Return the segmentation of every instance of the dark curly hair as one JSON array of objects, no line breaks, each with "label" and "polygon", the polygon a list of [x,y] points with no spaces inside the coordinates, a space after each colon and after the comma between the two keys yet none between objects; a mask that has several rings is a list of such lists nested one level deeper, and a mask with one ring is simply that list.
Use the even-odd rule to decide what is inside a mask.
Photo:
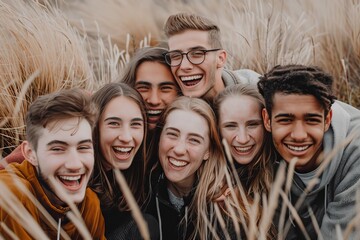
[{"label": "dark curly hair", "polygon": [[315,66],[293,65],[277,65],[267,73],[260,77],[258,84],[258,89],[265,100],[266,110],[271,118],[271,112],[273,105],[273,98],[276,93],[290,94],[313,95],[319,102],[325,110],[325,117],[330,109],[336,98],[332,92],[332,86],[333,80],[332,76],[326,73],[321,69]]}]

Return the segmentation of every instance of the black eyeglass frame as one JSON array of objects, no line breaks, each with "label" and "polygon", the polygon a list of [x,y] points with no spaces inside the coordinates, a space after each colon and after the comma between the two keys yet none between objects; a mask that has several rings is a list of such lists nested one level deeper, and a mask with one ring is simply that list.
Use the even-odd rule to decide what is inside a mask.
[{"label": "black eyeglass frame", "polygon": [[[178,50],[168,52],[163,54],[164,56],[165,61],[168,65],[172,67],[176,67],[180,65],[181,65],[182,61],[183,61],[184,55],[185,55],[189,62],[195,65],[199,65],[203,63],[205,61],[205,57],[206,53],[216,51],[222,50],[219,48],[215,48],[217,49],[194,49],[187,52],[182,52]],[[189,59],[188,54],[195,51],[199,51],[203,52],[203,58],[201,62],[199,63],[194,63]],[[172,66],[170,57],[167,56],[172,53],[177,53],[181,54],[181,58],[182,57],[179,63],[175,65],[173,65]]]}]

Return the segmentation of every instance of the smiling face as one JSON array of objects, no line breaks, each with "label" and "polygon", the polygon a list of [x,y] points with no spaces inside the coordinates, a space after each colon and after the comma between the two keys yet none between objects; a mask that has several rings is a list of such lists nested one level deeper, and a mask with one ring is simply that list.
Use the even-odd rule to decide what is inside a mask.
[{"label": "smiling face", "polygon": [[[256,99],[249,96],[232,96],[228,97],[220,104],[219,111],[219,125],[222,137],[226,140],[230,148],[231,154],[235,161],[244,165],[250,163],[261,148],[264,135],[264,130],[260,106]],[[238,109],[235,112],[234,109]]]},{"label": "smiling face", "polygon": [[[171,67],[174,76],[180,87],[182,92],[185,96],[198,97],[213,97],[224,88],[224,85],[221,78],[222,68],[224,66],[226,58],[226,54],[224,50],[215,51],[206,53],[204,62],[198,65],[193,64],[184,56],[181,64],[175,67]],[[204,50],[212,48],[209,42],[208,31],[192,30],[187,30],[172,36],[168,39],[169,51],[179,51],[185,53],[191,50],[202,49]]]},{"label": "smiling face", "polygon": [[158,62],[147,61],[142,63],[141,63],[137,69],[135,83],[135,89],[140,93],[146,104],[146,109],[148,117],[148,125],[150,130],[155,128],[156,124],[158,121],[160,115],[166,106],[174,100],[178,95],[178,88],[173,76],[171,72],[168,67]]},{"label": "smiling face", "polygon": [[311,95],[303,95],[291,94],[287,95],[276,93],[273,98],[273,102],[272,115],[271,120],[265,109],[263,112],[265,128],[272,133],[274,144],[279,154],[283,157],[285,161],[290,162],[295,156],[299,159],[295,167],[298,172],[308,172],[314,170],[320,164],[318,156],[322,150],[322,143],[324,134],[328,129],[330,125],[332,113],[330,110],[326,117],[324,116],[325,112],[323,108],[315,97]]},{"label": "smiling face", "polygon": [[159,159],[167,179],[173,184],[181,188],[190,188],[194,185],[196,171],[197,171],[203,162],[209,158],[209,131],[207,122],[203,117],[192,111],[178,110],[174,110],[167,116],[165,125],[160,136],[159,149]]},{"label": "smiling face", "polygon": [[134,157],[142,143],[144,136],[144,120],[139,107],[136,102],[127,97],[120,96],[112,99],[106,106],[100,117],[99,121],[100,145],[102,153],[106,161],[103,163],[106,170],[109,170],[113,168],[123,170],[129,168],[132,163]]},{"label": "smiling face", "polygon": [[[74,203],[80,203],[84,198],[86,189],[94,164],[94,157],[92,137],[92,130],[88,122],[84,119],[80,120],[77,118],[70,118],[54,122],[50,122],[47,127],[42,129],[39,135],[37,150],[33,149],[28,142],[24,141],[25,154],[27,158],[37,169],[40,176],[50,188],[50,191],[45,191],[52,202],[62,201],[61,205],[66,202],[62,192],[65,191]],[[62,190],[60,190],[51,184],[49,178],[53,179]]]}]

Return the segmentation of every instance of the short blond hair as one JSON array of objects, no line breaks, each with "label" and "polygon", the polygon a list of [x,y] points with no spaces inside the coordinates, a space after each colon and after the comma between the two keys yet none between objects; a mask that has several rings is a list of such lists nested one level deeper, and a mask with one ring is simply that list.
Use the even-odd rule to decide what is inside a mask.
[{"label": "short blond hair", "polygon": [[168,38],[175,35],[183,32],[187,30],[193,30],[208,31],[209,35],[209,42],[212,48],[222,48],[221,37],[220,30],[218,26],[208,19],[204,17],[197,15],[189,13],[177,13],[179,14],[170,15],[165,24],[164,29],[165,34]]}]

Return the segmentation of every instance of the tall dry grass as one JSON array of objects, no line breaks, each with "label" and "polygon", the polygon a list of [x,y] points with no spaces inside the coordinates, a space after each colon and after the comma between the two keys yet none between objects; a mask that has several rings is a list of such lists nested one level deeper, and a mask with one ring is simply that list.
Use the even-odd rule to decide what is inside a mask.
[{"label": "tall dry grass", "polygon": [[252,0],[235,1],[199,0],[190,1],[180,0],[133,0],[106,0],[102,1],[92,0],[42,0],[40,4],[32,4],[28,1],[17,1],[0,0],[0,21],[1,25],[0,44],[1,53],[0,58],[1,95],[0,110],[0,149],[5,151],[5,155],[24,138],[24,123],[23,118],[29,103],[40,94],[58,90],[65,87],[80,86],[89,90],[96,90],[104,83],[119,80],[124,67],[137,49],[147,45],[166,44],[166,39],[162,31],[163,24],[170,14],[182,11],[194,12],[208,17],[217,23],[222,31],[224,47],[228,52],[227,67],[231,69],[248,68],[263,73],[278,64],[300,63],[318,65],[335,77],[334,87],[337,98],[360,108],[360,0],[347,0],[343,2],[335,0],[302,1],[292,0],[274,0],[270,1]]},{"label": "tall dry grass", "polygon": [[46,8],[39,4],[21,1],[6,1],[0,0],[0,7],[0,90],[0,130],[1,142],[0,149],[7,152],[17,145],[24,137],[24,118],[29,105],[37,96],[62,89],[77,86],[86,89],[91,89],[94,82],[93,73],[84,45],[84,41],[69,24],[64,17],[61,11],[51,8]]}]

